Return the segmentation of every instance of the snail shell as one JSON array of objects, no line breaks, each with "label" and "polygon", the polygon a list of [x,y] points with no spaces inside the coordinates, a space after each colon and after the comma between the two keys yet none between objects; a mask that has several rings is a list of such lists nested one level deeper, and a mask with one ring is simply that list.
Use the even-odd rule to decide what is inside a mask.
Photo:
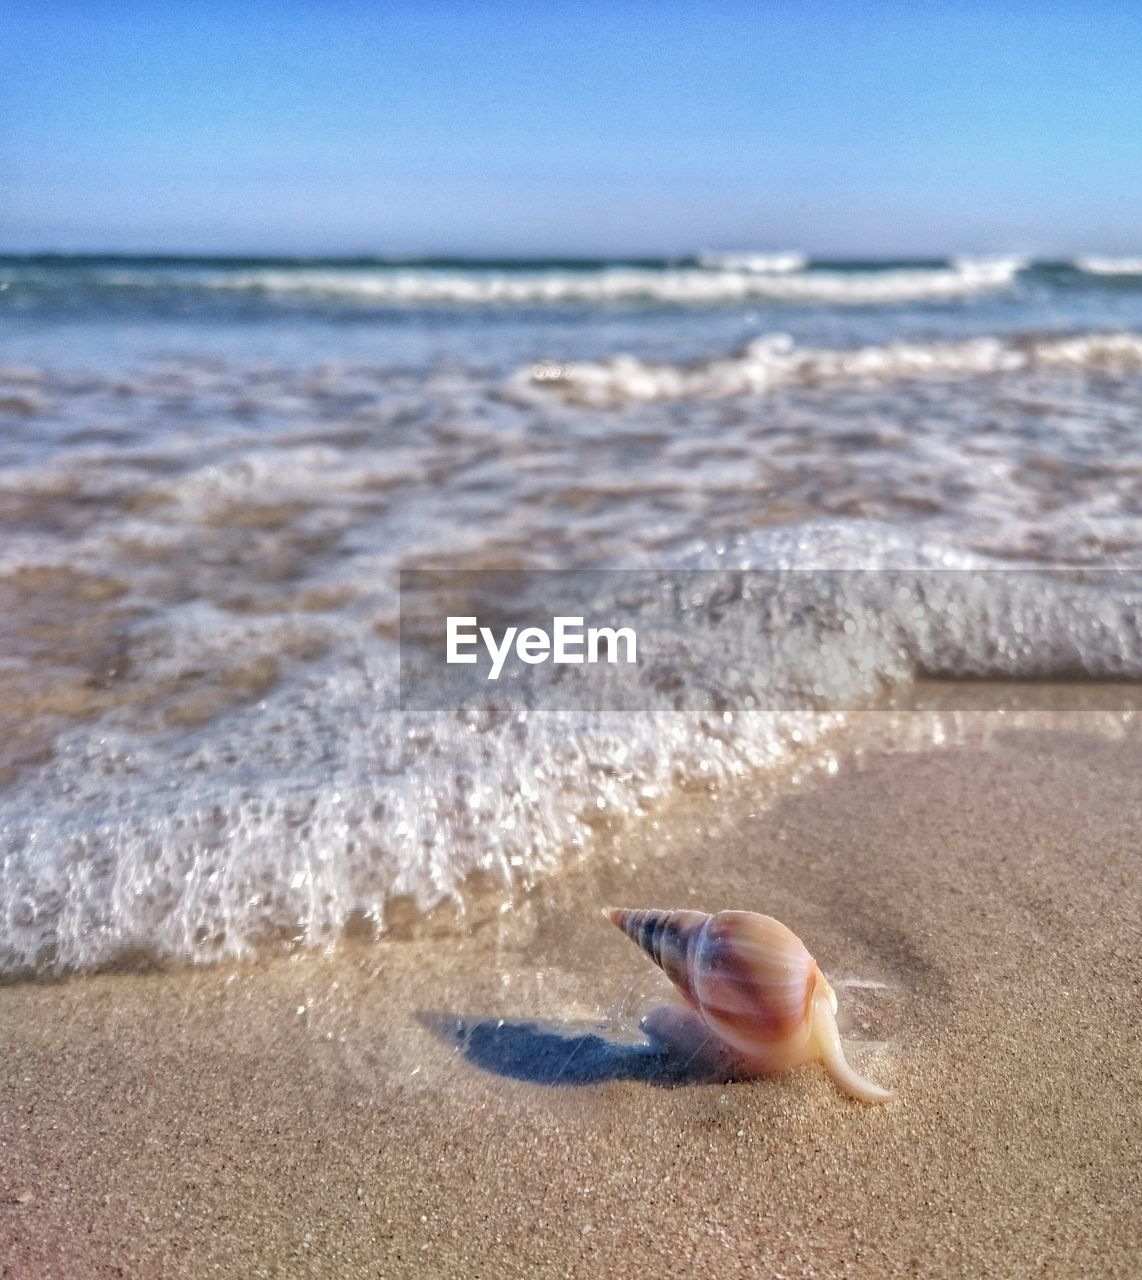
[{"label": "snail shell", "polygon": [[835,1018],[837,996],[798,936],[773,917],[742,911],[725,911],[712,915],[696,911],[609,909],[604,914],[659,965],[709,1028],[748,1068],[759,1074],[774,1074],[820,1058],[837,1084],[853,1097],[868,1102],[888,1101],[895,1095],[857,1074],[844,1058]]}]

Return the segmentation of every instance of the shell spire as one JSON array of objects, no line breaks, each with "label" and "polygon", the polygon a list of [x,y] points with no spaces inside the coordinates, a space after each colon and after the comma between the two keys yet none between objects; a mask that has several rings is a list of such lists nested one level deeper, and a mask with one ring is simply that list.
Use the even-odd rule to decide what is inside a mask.
[{"label": "shell spire", "polygon": [[706,1025],[748,1067],[759,1074],[774,1074],[810,1061],[821,1060],[837,1084],[852,1096],[866,1102],[888,1101],[895,1095],[858,1075],[845,1060],[835,1019],[836,994],[799,938],[777,919],[751,912],[725,911],[712,915],[693,910],[617,909],[606,909],[603,914],[643,950],[664,971]]},{"label": "shell spire", "polygon": [[670,910],[613,908],[605,910],[606,917],[619,928],[659,966],[689,1002],[697,1003],[691,985],[692,953],[701,931],[711,917],[706,913],[693,910]]}]

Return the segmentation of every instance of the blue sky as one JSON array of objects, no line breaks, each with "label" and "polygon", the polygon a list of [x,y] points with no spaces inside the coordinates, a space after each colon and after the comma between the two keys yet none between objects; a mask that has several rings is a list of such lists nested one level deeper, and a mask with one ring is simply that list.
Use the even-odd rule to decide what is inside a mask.
[{"label": "blue sky", "polygon": [[6,0],[0,43],[0,248],[267,252],[670,253],[705,248],[794,248],[833,254],[1021,251],[1042,254],[1142,251],[1142,4],[957,2],[673,3],[392,3],[172,0]]}]

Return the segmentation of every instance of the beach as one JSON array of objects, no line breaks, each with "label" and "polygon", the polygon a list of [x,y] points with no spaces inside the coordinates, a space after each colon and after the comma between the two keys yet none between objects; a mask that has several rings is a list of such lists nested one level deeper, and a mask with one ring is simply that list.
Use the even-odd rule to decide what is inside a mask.
[{"label": "beach", "polygon": [[1142,207],[1138,6],[887,5],[559,6],[28,4],[5,10],[0,259],[0,1280],[588,1280],[627,1275],[735,1280],[1138,1280],[1142,1275]]},{"label": "beach", "polygon": [[[773,776],[680,796],[510,902],[473,898],[468,916],[411,917],[382,938],[288,960],[161,972],[115,972],[0,987],[2,1181],[0,1185],[0,1274],[6,1277],[344,1275],[407,1277],[595,1276],[629,1271],[783,1277],[1129,1276],[1142,1240],[1140,903],[1136,835],[1142,824],[1142,697],[1125,685],[920,684],[906,711],[876,712]],[[608,905],[754,909],[778,916],[802,937],[838,991],[842,1031],[854,1066],[898,1092],[892,1104],[867,1107],[840,1094],[817,1063],[776,1078],[727,1081],[644,1043],[637,1018],[669,985],[598,911]]]}]

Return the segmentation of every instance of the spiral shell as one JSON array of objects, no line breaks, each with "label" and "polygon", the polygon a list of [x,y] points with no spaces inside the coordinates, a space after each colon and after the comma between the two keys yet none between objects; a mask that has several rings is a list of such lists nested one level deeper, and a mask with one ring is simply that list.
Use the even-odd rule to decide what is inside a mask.
[{"label": "spiral shell", "polygon": [[868,1102],[889,1100],[894,1095],[858,1075],[845,1061],[835,1020],[836,996],[812,956],[794,933],[774,918],[746,911],[725,911],[712,915],[696,911],[610,909],[604,914],[659,965],[709,1028],[749,1068],[758,1074],[774,1074],[820,1058],[837,1083],[852,1096]]}]

